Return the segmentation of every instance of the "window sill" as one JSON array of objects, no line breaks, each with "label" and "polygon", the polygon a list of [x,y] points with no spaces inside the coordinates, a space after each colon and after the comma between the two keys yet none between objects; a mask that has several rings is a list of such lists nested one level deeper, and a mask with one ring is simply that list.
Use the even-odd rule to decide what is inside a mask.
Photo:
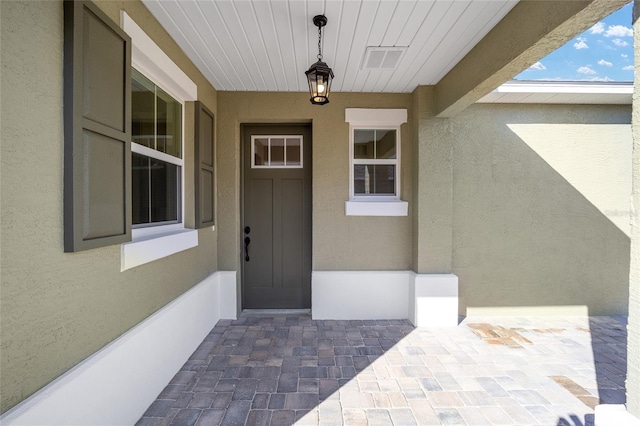
[{"label": "window sill", "polygon": [[193,229],[186,229],[179,225],[169,225],[167,226],[137,229],[133,230],[133,241],[121,245],[121,272],[171,255],[198,246],[198,231]]},{"label": "window sill", "polygon": [[360,200],[356,201],[345,201],[345,211],[347,216],[408,216],[408,202],[399,200],[385,201],[377,201]]}]

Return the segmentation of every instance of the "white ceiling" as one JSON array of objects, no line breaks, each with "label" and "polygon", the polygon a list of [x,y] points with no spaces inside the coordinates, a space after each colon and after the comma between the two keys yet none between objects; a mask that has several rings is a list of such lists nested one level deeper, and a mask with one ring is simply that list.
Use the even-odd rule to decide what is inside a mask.
[{"label": "white ceiling", "polygon": [[[465,56],[516,4],[517,0],[229,0],[141,0],[217,90],[230,91],[308,91],[304,73],[317,58],[317,29],[312,22],[313,15],[324,14],[329,20],[323,31],[323,59],[333,69],[335,76],[331,91],[350,92],[411,92],[419,85],[434,85]],[[361,66],[367,46],[408,46],[397,68],[393,70],[363,70]]]}]

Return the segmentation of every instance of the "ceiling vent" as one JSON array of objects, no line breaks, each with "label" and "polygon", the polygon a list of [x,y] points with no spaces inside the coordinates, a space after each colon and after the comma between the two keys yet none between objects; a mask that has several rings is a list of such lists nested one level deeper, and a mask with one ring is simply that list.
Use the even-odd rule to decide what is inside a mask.
[{"label": "ceiling vent", "polygon": [[391,46],[387,47],[383,46],[368,46],[366,49],[361,69],[366,70],[391,70],[396,68],[407,49],[407,47],[403,47]]}]

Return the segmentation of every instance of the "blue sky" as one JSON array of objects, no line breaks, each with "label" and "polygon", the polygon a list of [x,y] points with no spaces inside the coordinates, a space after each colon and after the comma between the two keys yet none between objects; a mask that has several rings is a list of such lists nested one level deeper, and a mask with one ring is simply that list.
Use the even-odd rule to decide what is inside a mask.
[{"label": "blue sky", "polygon": [[632,4],[628,4],[607,17],[557,50],[553,52],[517,76],[516,80],[583,81],[633,81],[633,43],[632,18]]}]

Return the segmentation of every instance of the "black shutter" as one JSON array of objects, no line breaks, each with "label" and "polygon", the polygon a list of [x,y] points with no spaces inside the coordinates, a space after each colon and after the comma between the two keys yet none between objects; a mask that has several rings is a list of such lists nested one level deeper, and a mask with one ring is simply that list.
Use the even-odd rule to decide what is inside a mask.
[{"label": "black shutter", "polygon": [[65,252],[73,252],[130,241],[131,235],[131,38],[90,1],[64,1],[64,248]]},{"label": "black shutter", "polygon": [[215,225],[214,218],[215,214],[214,203],[215,180],[214,165],[214,152],[215,124],[214,115],[199,101],[195,103],[195,166],[195,224],[196,228],[201,228]]}]

